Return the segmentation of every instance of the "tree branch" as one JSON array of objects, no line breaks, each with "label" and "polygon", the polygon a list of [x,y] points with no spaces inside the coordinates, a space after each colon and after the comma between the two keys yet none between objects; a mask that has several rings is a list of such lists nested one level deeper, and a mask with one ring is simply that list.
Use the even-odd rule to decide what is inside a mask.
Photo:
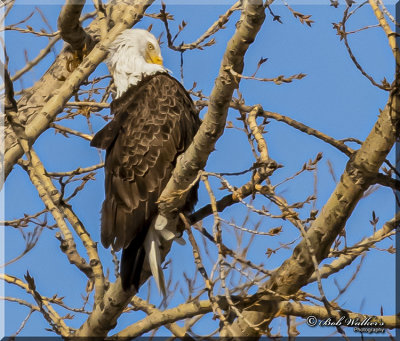
[{"label": "tree branch", "polygon": [[[288,301],[283,301],[279,302],[274,299],[268,300],[258,301],[258,304],[253,306],[258,312],[267,312],[271,310],[278,311],[277,316],[288,316],[290,315],[302,317],[314,316],[320,320],[326,319],[332,317],[338,321],[343,316],[355,320],[357,319],[361,321],[370,318],[372,322],[381,322],[385,325],[381,328],[395,329],[400,325],[400,321],[399,317],[393,316],[373,316],[347,311],[333,310],[329,313],[324,307],[318,306],[304,305],[298,302]],[[167,323],[172,323],[187,318],[212,312],[212,304],[208,299],[201,301],[195,301],[182,304],[174,308],[163,311],[155,312],[142,320],[129,326],[120,332],[107,339],[108,340],[116,340],[123,337],[130,338],[134,338],[159,327]],[[236,297],[235,299],[237,307],[243,307],[251,298],[247,297],[245,302]],[[218,299],[221,306],[228,308],[226,298],[220,296]]]},{"label": "tree branch", "polygon": [[[392,231],[400,226],[400,212],[398,212],[394,218],[384,224],[382,228],[374,233],[371,237],[361,241],[352,247],[345,251],[345,253],[341,255],[336,259],[329,264],[322,265],[320,272],[322,278],[328,278],[331,274],[336,273],[352,263],[357,257],[370,248],[376,243],[389,236],[393,233]],[[309,279],[308,284],[317,280],[315,272]]]},{"label": "tree branch", "polygon": [[[157,313],[157,314],[162,313],[162,312],[153,305],[142,299],[137,296],[134,296],[131,303],[135,308],[135,310],[139,309],[143,311],[148,315],[151,315]],[[181,327],[175,323],[172,323],[163,325],[166,328],[172,332],[175,336],[179,338],[182,337],[186,340],[188,341],[190,340],[194,341],[187,332],[186,329]]]},{"label": "tree branch", "polygon": [[[277,121],[282,122],[294,128],[307,134],[315,137],[331,145],[347,155],[347,156],[351,156],[354,151],[353,149],[349,147],[341,141],[334,138],[308,126],[287,116],[278,113],[265,110],[260,114],[267,118],[273,119]],[[233,101],[230,103],[230,107],[239,110],[243,112],[250,112],[254,107],[238,103],[237,101]],[[199,100],[195,102],[199,106],[208,106],[210,102],[206,101]]]},{"label": "tree branch", "polygon": [[292,315],[306,318],[310,316],[314,316],[320,320],[325,320],[331,317],[337,321],[343,316],[344,316],[348,319],[363,321],[369,318],[371,322],[376,322],[385,324],[381,327],[383,328],[392,329],[400,327],[400,318],[394,315],[392,316],[374,316],[351,312],[349,311],[332,310],[328,312],[325,308],[320,306],[316,306],[304,305],[298,302],[284,301],[278,304],[278,310],[280,316],[285,316]]},{"label": "tree branch", "polygon": [[[46,73],[33,87],[30,92],[19,101],[19,117],[21,122],[26,125],[26,134],[29,139],[30,144],[33,144],[40,135],[48,128],[49,124],[55,119],[56,115],[62,111],[67,101],[78,88],[81,83],[92,73],[97,66],[106,56],[109,44],[125,29],[131,27],[141,19],[144,11],[154,0],[136,0],[134,5],[120,4],[118,8],[120,19],[109,33],[105,39],[98,43],[77,68],[72,73],[67,70],[66,66],[69,62],[70,54],[65,50],[57,57],[55,61]],[[0,170],[4,173],[6,178],[19,158],[23,155],[23,151],[17,141],[15,136],[9,126],[8,122],[5,122],[6,126],[5,139],[4,168]],[[88,31],[93,36],[98,29],[98,22],[94,21]],[[57,92],[57,96],[53,95]]]},{"label": "tree branch", "polygon": [[379,173],[379,174],[376,175],[374,183],[378,184],[392,188],[394,190],[400,191],[400,180],[396,179],[384,174]]},{"label": "tree branch", "polygon": [[152,314],[140,321],[126,328],[106,340],[117,340],[122,337],[133,338],[141,335],[149,331],[164,325],[167,323],[172,323],[187,318],[208,313],[212,311],[212,304],[207,300],[203,301],[196,301],[188,303],[185,303],[174,308]]},{"label": "tree branch", "polygon": [[264,20],[265,16],[264,9],[262,1],[246,1],[243,6],[243,10],[234,35],[228,43],[221,65],[220,70],[210,97],[210,105],[203,122],[192,143],[182,157],[178,159],[177,164],[169,181],[159,199],[159,210],[161,214],[167,217],[171,216],[171,211],[182,206],[185,201],[185,196],[180,196],[175,194],[187,188],[197,176],[199,170],[203,169],[207,161],[209,155],[214,149],[215,143],[222,134],[224,130],[227,113],[234,89],[238,87],[238,83],[230,73],[225,70],[226,66],[231,66],[237,72],[241,73],[243,69],[244,63],[243,58],[248,48],[255,38]]},{"label": "tree branch", "polygon": [[384,15],[381,11],[376,0],[369,0],[369,3],[372,8],[380,26],[381,26],[387,36],[389,45],[395,58],[396,63],[399,67],[400,65],[400,57],[398,45],[396,41],[396,36],[395,32],[392,31],[386,20]]},{"label": "tree branch", "polygon": [[122,313],[127,305],[131,302],[134,291],[123,291],[120,277],[118,277],[116,282],[112,283],[106,291],[101,305],[96,305],[88,318],[74,335],[76,337],[88,338],[89,337],[99,337],[104,338],[110,330],[116,326],[118,318]]},{"label": "tree branch", "polygon": [[[54,329],[57,332],[61,335],[65,336],[69,335],[70,330],[63,320],[50,304],[50,300],[42,296],[37,292],[35,284],[33,279],[28,272],[25,278],[27,279],[28,283],[23,282],[23,281],[16,277],[5,274],[0,273],[0,279],[20,287],[33,297],[38,305],[39,310],[45,318]],[[36,308],[32,306],[32,308]]]},{"label": "tree branch", "polygon": [[81,51],[85,48],[83,47],[92,45],[93,41],[92,37],[82,28],[80,20],[80,16],[83,8],[85,4],[86,0],[67,0],[61,10],[60,14],[58,18],[57,25],[60,32],[61,37],[66,43],[70,44],[73,50],[77,51]]},{"label": "tree branch", "polygon": [[[392,91],[387,104],[369,135],[360,148],[348,161],[345,171],[331,196],[308,231],[306,237],[296,246],[291,257],[280,266],[266,283],[266,288],[283,295],[295,294],[300,288],[306,284],[314,271],[314,267],[307,245],[307,239],[313,245],[316,258],[319,263],[327,257],[332,243],[344,227],[347,220],[365,191],[370,185],[396,140],[396,130],[400,123],[399,98],[397,92]],[[238,319],[233,324],[235,335],[259,337],[258,333],[245,322]],[[272,315],[267,315],[262,312],[247,311],[244,315],[253,324],[263,324],[266,328],[266,322]]]}]

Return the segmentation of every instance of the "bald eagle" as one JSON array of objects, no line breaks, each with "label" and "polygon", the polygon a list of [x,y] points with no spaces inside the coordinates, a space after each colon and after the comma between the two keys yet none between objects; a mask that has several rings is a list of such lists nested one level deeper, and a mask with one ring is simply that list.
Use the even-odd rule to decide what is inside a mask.
[{"label": "bald eagle", "polygon": [[[200,125],[200,120],[195,106],[188,93],[178,81],[169,75],[168,71],[163,67],[159,44],[156,38],[145,29],[124,30],[109,47],[109,55],[106,62],[113,77],[116,88],[116,96],[111,105],[112,121],[96,134],[91,142],[91,146],[106,150],[105,173],[105,199],[102,206],[101,217],[101,242],[107,249],[110,245],[115,250],[123,249],[120,271],[123,289],[128,291],[133,286],[137,293],[142,280],[141,275],[145,268],[150,269],[160,290],[165,294],[159,249],[162,245],[163,239],[172,239],[178,235],[174,232],[155,228],[155,218],[158,214],[157,201],[172,173],[178,156],[184,152],[192,141]],[[197,200],[197,187],[190,190],[184,211],[191,212]]]}]

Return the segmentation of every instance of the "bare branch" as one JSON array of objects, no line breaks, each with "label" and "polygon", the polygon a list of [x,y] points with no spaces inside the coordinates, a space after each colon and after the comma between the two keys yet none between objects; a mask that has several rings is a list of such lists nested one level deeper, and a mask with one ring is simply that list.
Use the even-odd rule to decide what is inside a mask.
[{"label": "bare branch", "polygon": [[87,102],[68,102],[67,101],[66,106],[79,107],[86,106],[98,108],[109,108],[110,106],[110,104],[109,103],[105,103]]},{"label": "bare branch", "polygon": [[386,20],[384,15],[381,11],[378,5],[378,1],[376,0],[369,0],[369,3],[373,10],[376,17],[377,18],[380,25],[384,31],[388,39],[389,46],[391,47],[396,62],[399,67],[400,65],[400,56],[398,46],[396,42],[396,33],[392,31]]},{"label": "bare branch", "polygon": [[186,303],[171,309],[156,313],[152,314],[140,321],[128,327],[116,334],[109,338],[111,340],[117,340],[124,337],[134,338],[163,325],[166,323],[171,323],[187,318],[207,313],[213,310],[211,308],[211,303],[208,301],[193,301],[195,302]]},{"label": "bare branch", "polygon": [[[36,188],[48,211],[52,213],[53,217],[56,222],[62,233],[63,239],[59,233],[58,238],[61,243],[60,247],[62,251],[66,254],[70,263],[73,264],[90,278],[93,277],[93,271],[91,267],[87,263],[79,254],[76,248],[76,244],[72,234],[64,220],[64,218],[61,213],[56,204],[57,200],[54,196],[49,195],[49,190],[48,192],[35,171],[35,168],[31,165],[24,167],[28,173],[33,184]],[[55,192],[56,196],[59,195],[58,191]]]},{"label": "bare branch", "polygon": [[[393,230],[398,228],[400,225],[400,212],[398,212],[394,218],[384,224],[384,225],[381,229],[377,231],[370,237],[356,244],[352,247],[346,248],[340,256],[329,264],[325,264],[320,270],[321,276],[322,278],[326,278],[333,274],[338,272],[344,268],[349,265],[358,257],[364,252],[368,250],[372,247],[378,242],[394,234]],[[317,279],[314,273],[309,279],[309,283],[313,282]]]},{"label": "bare branch", "polygon": [[80,168],[80,167],[74,170],[66,172],[47,172],[47,175],[53,177],[61,177],[75,175],[87,173],[101,168],[104,167],[104,163],[101,163],[90,167],[84,168]]},{"label": "bare branch", "polygon": [[[135,310],[138,309],[142,310],[149,316],[156,313],[161,315],[162,311],[158,310],[155,306],[140,298],[136,296],[135,295],[132,299],[132,304],[135,308]],[[177,337],[184,337],[186,341],[187,340],[193,340],[187,332],[186,329],[181,327],[175,323],[170,323],[172,324],[165,324],[164,326],[168,329]]]},{"label": "bare branch", "polygon": [[386,186],[398,191],[400,190],[400,181],[387,175],[382,174],[378,173],[380,174],[377,174],[374,182],[381,185]]},{"label": "bare branch", "polygon": [[348,35],[346,31],[346,22],[350,16],[352,14],[348,15],[349,7],[347,7],[344,12],[344,15],[341,23],[337,24],[334,23],[333,26],[338,32],[340,39],[343,39],[347,50],[350,57],[354,64],[357,68],[362,74],[364,76],[375,86],[381,89],[386,91],[390,90],[390,87],[386,84],[380,84],[375,81],[363,68],[359,63],[352,50],[348,41]]},{"label": "bare branch", "polygon": [[225,125],[229,105],[234,89],[237,88],[237,84],[229,73],[224,69],[228,65],[232,65],[235,70],[241,74],[243,67],[243,57],[250,44],[254,39],[263,22],[265,17],[264,8],[261,1],[250,1],[244,3],[241,19],[236,31],[227,46],[221,66],[219,75],[216,80],[210,98],[210,106],[202,124],[192,143],[184,154],[178,161],[171,178],[159,199],[159,209],[162,215],[169,216],[172,209],[183,206],[184,198],[177,198],[174,200],[168,200],[172,194],[177,192],[187,187],[197,176],[198,171],[202,169],[205,165],[209,155],[213,150],[216,142],[223,132]]},{"label": "bare branch", "polygon": [[5,94],[4,103],[4,107],[6,114],[7,115],[8,115],[8,111],[16,112],[18,111],[17,104],[14,98],[14,91],[13,84],[8,71],[7,67],[0,61],[0,68],[5,71],[4,72],[4,77],[2,73],[2,75],[4,80]]},{"label": "bare branch", "polygon": [[70,128],[53,123],[51,123],[50,126],[55,129],[56,132],[59,132],[65,136],[68,137],[68,134],[72,134],[73,135],[78,136],[86,140],[91,141],[93,137],[91,135],[85,134]]},{"label": "bare branch", "polygon": [[[317,261],[320,262],[328,255],[330,246],[343,228],[346,221],[364,192],[368,187],[381,166],[396,140],[395,128],[400,124],[399,98],[396,92],[392,92],[385,108],[381,113],[374,127],[361,147],[347,164],[345,171],[331,196],[307,233],[307,239],[305,238],[296,246],[292,256],[281,265],[266,284],[266,288],[281,294],[292,294],[296,292],[307,283],[314,270],[314,265],[310,258],[310,254],[307,245],[308,239],[312,243]],[[259,335],[256,331],[248,327],[246,323],[238,320],[234,324],[235,335],[252,336]],[[248,311],[245,316],[254,324],[268,321],[266,314]]]},{"label": "bare branch", "polygon": [[387,9],[384,4],[382,0],[378,0],[379,5],[382,9],[382,10],[396,26],[400,26],[399,24],[392,15]]},{"label": "bare branch", "polygon": [[282,316],[292,315],[306,318],[310,316],[314,316],[320,320],[325,320],[332,316],[338,322],[344,315],[346,319],[350,319],[361,322],[369,318],[370,321],[373,322],[382,323],[382,329],[386,328],[391,329],[398,328],[400,321],[399,317],[395,316],[371,316],[358,313],[350,312],[352,311],[335,310],[328,312],[324,307],[304,305],[298,302],[279,302],[279,315]]},{"label": "bare branch", "polygon": [[66,325],[62,318],[58,314],[46,299],[37,292],[35,284],[33,279],[28,272],[25,277],[28,283],[26,283],[16,277],[0,273],[0,279],[12,284],[16,285],[23,289],[28,293],[34,298],[38,305],[39,310],[45,318],[57,333],[64,336],[68,336],[70,333],[70,329]]},{"label": "bare branch", "polygon": [[245,76],[236,72],[232,69],[233,68],[229,66],[225,68],[228,71],[234,76],[238,78],[249,80],[254,80],[264,82],[273,82],[277,85],[280,85],[284,83],[290,83],[295,79],[299,80],[303,79],[306,75],[302,73],[297,74],[287,77],[283,75],[277,76],[279,77],[269,78],[258,78],[254,76]]},{"label": "bare branch", "polygon": [[47,212],[47,209],[45,209],[41,211],[31,215],[24,214],[24,216],[23,218],[5,221],[0,221],[0,225],[9,226],[11,226],[15,228],[23,227],[27,227],[29,222],[35,223],[37,222],[32,220]]},{"label": "bare branch", "polygon": [[220,16],[218,20],[213,23],[200,37],[193,42],[188,44],[182,44],[178,46],[174,46],[174,42],[181,29],[173,39],[169,30],[168,25],[168,17],[166,13],[161,12],[157,17],[161,19],[164,22],[167,33],[168,47],[176,51],[183,52],[187,50],[198,49],[203,49],[203,47],[212,45],[216,42],[212,39],[208,42],[202,45],[204,41],[224,27],[224,26],[228,21],[233,12],[239,9],[241,5],[241,1],[237,1],[232,7],[228,9],[226,13]]},{"label": "bare branch", "polygon": [[82,27],[79,19],[80,19],[81,12],[85,4],[86,0],[66,0],[66,1],[60,13],[57,24],[62,38],[64,41],[71,45],[72,49],[75,51],[82,51],[86,45],[88,48],[93,42],[92,37],[88,34],[85,31]]},{"label": "bare branch", "polygon": [[[353,154],[354,150],[344,144],[342,140],[337,140],[317,130],[310,127],[287,116],[281,115],[281,114],[269,111],[264,111],[262,114],[264,117],[276,120],[284,123],[292,127],[315,137],[316,137],[333,146],[344,153],[348,156],[350,156]],[[250,112],[253,108],[253,106],[249,106],[233,101],[230,103],[230,107],[237,109],[244,112]],[[195,103],[200,106],[208,106],[210,102],[206,101],[199,100]]]},{"label": "bare branch", "polygon": [[[106,38],[97,44],[95,48],[85,57],[85,61],[78,66],[72,73],[68,71],[65,65],[68,63],[69,53],[61,53],[54,63],[40,81],[36,82],[31,93],[19,101],[19,107],[25,106],[26,110],[19,113],[22,123],[26,123],[27,118],[33,117],[26,128],[26,134],[32,144],[55,118],[58,113],[62,111],[69,98],[77,90],[79,86],[94,70],[101,61],[105,58],[109,44],[125,29],[132,26],[140,20],[145,10],[154,0],[138,0],[134,6],[124,5],[119,7],[120,19],[116,25],[112,28]],[[22,156],[23,152],[11,130],[6,127],[4,163],[3,170],[6,178],[19,158]],[[46,104],[38,110],[36,104],[46,102]],[[52,96],[53,92],[48,90],[57,91],[57,96]],[[96,22],[92,25],[95,27]],[[35,106],[34,110],[31,106]]]},{"label": "bare branch", "polygon": [[[122,337],[133,338],[159,327],[165,323],[172,323],[186,318],[208,313],[212,311],[211,303],[208,301],[195,301],[183,304],[174,308],[166,310],[162,312],[152,314],[140,321],[130,326],[109,338],[111,340],[115,340]],[[302,317],[314,316],[321,320],[332,317],[338,320],[343,316],[343,311],[337,311],[333,310],[330,314],[324,307],[305,305],[297,302],[287,301],[280,302],[273,300],[257,301],[257,310],[261,310],[266,312],[270,310],[276,310],[280,316],[286,316],[290,315]],[[382,328],[392,329],[397,328],[400,324],[399,318],[395,316],[372,316],[346,311],[346,317],[355,320],[362,321],[369,318],[373,322],[383,323]],[[227,308],[226,300],[222,297],[218,297],[221,305]],[[236,299],[239,306],[244,306],[246,300],[240,301]]]},{"label": "bare branch", "polygon": [[134,291],[123,291],[120,277],[118,277],[116,281],[109,286],[108,290],[105,292],[102,305],[96,305],[86,321],[83,324],[74,335],[76,337],[100,337],[104,338],[110,330],[114,328],[118,319],[127,305],[131,302]]}]

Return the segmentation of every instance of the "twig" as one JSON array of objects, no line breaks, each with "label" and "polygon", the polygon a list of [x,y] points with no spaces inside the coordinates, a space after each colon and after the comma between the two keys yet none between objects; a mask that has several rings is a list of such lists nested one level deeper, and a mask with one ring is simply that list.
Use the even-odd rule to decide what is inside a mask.
[{"label": "twig", "polygon": [[270,236],[275,236],[279,234],[282,228],[282,226],[272,228],[269,232],[263,232],[246,228],[242,226],[239,226],[231,222],[225,220],[221,218],[219,218],[219,220],[229,226],[234,227],[234,228],[242,231],[245,232],[257,235]]},{"label": "twig", "polygon": [[344,15],[341,23],[339,24],[334,24],[334,28],[338,29],[338,33],[343,40],[349,55],[351,59],[356,67],[362,74],[364,76],[375,86],[381,89],[387,91],[391,88],[386,85],[377,83],[371,76],[367,74],[357,60],[353,53],[348,41],[346,30],[346,22],[349,18],[348,13],[349,7],[347,7],[344,12]]},{"label": "twig", "polygon": [[[249,260],[239,255],[225,245],[225,244],[221,243],[222,252],[227,255],[231,257],[236,261],[246,266],[248,266],[266,275],[271,275],[271,272],[267,270],[261,265],[257,265],[252,262]],[[216,243],[216,242],[213,236],[208,233],[205,229],[200,227],[197,225],[193,225],[195,229],[196,229],[201,233],[209,240],[214,243]]]},{"label": "twig", "polygon": [[[333,146],[348,156],[352,155],[354,151],[353,149],[345,145],[341,140],[337,140],[317,130],[310,127],[287,116],[281,115],[281,114],[269,111],[265,111],[261,114],[266,118],[273,119],[277,121],[282,122],[292,127],[309,135],[311,135]],[[250,112],[253,108],[253,106],[249,106],[232,101],[230,104],[230,107],[245,112]],[[196,105],[206,106],[210,105],[208,101],[198,100],[200,101],[196,101]]]},{"label": "twig", "polygon": [[[238,189],[232,189],[232,192],[216,202],[217,211],[220,212],[235,203],[241,202],[247,205],[242,200],[255,192],[255,186],[265,180],[267,174],[261,174],[257,172],[250,181]],[[192,225],[213,213],[212,208],[210,204],[203,207],[189,216],[189,220]],[[215,173],[206,173],[216,176],[221,179],[224,179],[219,174]]]},{"label": "twig", "polygon": [[196,266],[198,269],[204,280],[206,289],[213,311],[225,325],[227,322],[226,318],[220,308],[213,294],[213,290],[214,284],[209,278],[202,261],[198,245],[191,231],[191,228],[185,216],[181,212],[179,215],[181,219],[185,226],[186,233],[188,234],[189,240],[192,247],[193,254]]},{"label": "twig", "polygon": [[25,318],[20,325],[20,326],[16,332],[9,338],[9,341],[14,341],[16,336],[22,331],[32,314],[35,310],[31,308],[28,314]]},{"label": "twig", "polygon": [[34,219],[47,212],[49,210],[45,209],[41,211],[31,215],[24,214],[24,217],[22,218],[12,220],[4,221],[0,221],[0,225],[9,226],[11,226],[15,228],[26,227],[28,226],[28,223],[32,223],[36,224],[38,222],[33,220]]},{"label": "twig", "polygon": [[74,170],[65,172],[47,172],[47,175],[53,177],[60,177],[77,175],[87,173],[101,168],[104,167],[104,163],[101,163],[90,167],[82,168],[80,167]]},{"label": "twig", "polygon": [[[339,257],[330,263],[321,267],[320,272],[322,278],[326,278],[333,274],[338,272],[344,268],[349,265],[359,256],[373,246],[378,242],[396,233],[393,230],[397,229],[400,225],[400,212],[398,212],[394,218],[384,224],[382,228],[377,231],[370,237],[358,243],[339,252],[331,252],[330,257],[339,255]],[[314,274],[309,277],[309,283],[316,281],[316,275]]]},{"label": "twig", "polygon": [[301,73],[286,77],[283,75],[277,76],[279,77],[269,78],[259,78],[252,76],[246,76],[238,73],[233,70],[231,66],[227,66],[226,69],[228,71],[234,76],[240,78],[248,80],[254,80],[264,82],[273,82],[277,85],[280,85],[284,83],[291,83],[294,79],[299,80],[303,79],[306,75],[306,74]]},{"label": "twig", "polygon": [[76,107],[86,106],[98,108],[109,108],[110,106],[110,104],[101,102],[102,103],[94,102],[89,102],[81,101],[79,102],[68,102],[67,101],[66,106],[74,106],[72,107],[78,106]]},{"label": "twig", "polygon": [[68,134],[71,134],[82,138],[86,140],[91,141],[93,137],[93,136],[83,133],[80,132],[70,128],[53,123],[51,123],[50,126],[52,127],[57,131],[61,133],[65,136],[68,137],[67,133]]},{"label": "twig", "polygon": [[46,220],[45,222],[39,225],[39,223],[35,228],[33,232],[31,232],[25,233],[23,229],[19,229],[25,241],[25,248],[21,254],[9,261],[8,261],[4,264],[0,264],[0,268],[4,268],[9,265],[17,261],[27,254],[30,250],[32,250],[37,243],[44,227],[47,223]]},{"label": "twig", "polygon": [[33,34],[37,36],[50,37],[55,37],[60,34],[59,33],[58,31],[50,33],[45,32],[41,32],[35,31],[32,29],[26,29],[18,27],[16,27],[13,25],[8,25],[10,26],[6,26],[2,29],[0,31],[16,31],[22,33],[28,33]]},{"label": "twig", "polygon": [[50,40],[49,44],[43,49],[40,52],[36,57],[27,63],[26,63],[24,67],[15,73],[10,79],[14,82],[30,70],[40,62],[51,50],[56,43],[60,40],[60,36],[58,34],[57,36]]},{"label": "twig", "polygon": [[178,47],[181,50],[189,50],[194,49],[199,47],[201,43],[224,27],[224,26],[228,21],[233,12],[240,9],[241,3],[242,2],[238,1],[232,7],[228,9],[226,13],[220,16],[218,20],[212,24],[202,36],[201,36],[195,41],[189,44],[183,44]]},{"label": "twig", "polygon": [[375,25],[369,25],[353,31],[350,31],[346,32],[347,35],[352,34],[354,34],[362,31],[365,30],[372,28],[378,27],[381,25],[377,24]]},{"label": "twig", "polygon": [[[93,276],[92,268],[87,263],[79,254],[76,248],[76,245],[72,234],[65,222],[61,213],[55,204],[57,198],[51,197],[45,187],[40,180],[35,171],[33,166],[29,165],[27,166],[23,166],[28,173],[31,180],[33,184],[36,188],[41,198],[48,210],[53,216],[64,238],[59,235],[57,236],[61,243],[60,247],[62,251],[66,254],[70,263],[73,264],[90,278]],[[58,191],[55,193],[58,194]]]},{"label": "twig", "polygon": [[26,283],[16,277],[5,274],[0,273],[0,279],[12,284],[16,285],[23,289],[29,294],[33,297],[38,305],[39,310],[43,315],[56,332],[63,336],[67,336],[70,334],[70,330],[62,319],[49,303],[49,302],[42,297],[37,291],[33,278],[28,273],[25,277],[28,283]]},{"label": "twig", "polygon": [[347,281],[346,285],[342,288],[339,287],[339,285],[335,278],[334,280],[339,292],[338,291],[338,295],[333,299],[333,302],[337,302],[337,301],[339,298],[341,296],[346,292],[348,288],[351,284],[357,277],[358,274],[360,270],[364,260],[366,256],[366,253],[363,253],[359,264],[357,265],[356,269],[349,280]]},{"label": "twig", "polygon": [[174,46],[174,42],[178,35],[183,29],[186,25],[185,21],[183,26],[182,24],[179,30],[173,39],[170,32],[168,22],[169,17],[164,4],[159,15],[152,16],[161,19],[164,23],[167,34],[168,47],[175,51],[182,52],[187,50],[198,49],[202,50],[204,47],[213,45],[215,42],[214,38],[202,45],[204,41],[224,27],[224,26],[228,21],[233,12],[237,10],[241,7],[241,3],[242,2],[238,1],[224,14],[220,16],[218,20],[211,25],[197,40],[191,43],[187,44],[182,43],[178,46]]}]

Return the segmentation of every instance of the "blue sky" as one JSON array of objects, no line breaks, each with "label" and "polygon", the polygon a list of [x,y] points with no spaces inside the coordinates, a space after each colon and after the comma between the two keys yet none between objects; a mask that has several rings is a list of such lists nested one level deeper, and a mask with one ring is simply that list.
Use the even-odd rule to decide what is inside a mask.
[{"label": "blue sky", "polygon": [[[301,5],[292,7],[304,14],[312,14],[313,28],[301,24],[282,4],[272,7],[284,24],[274,23],[268,13],[265,23],[246,56],[244,74],[252,75],[261,56],[269,58],[256,75],[262,77],[289,76],[300,72],[308,75],[303,80],[281,85],[245,80],[240,83],[240,90],[248,105],[261,104],[265,109],[289,116],[338,139],[353,137],[363,140],[368,134],[387,100],[387,93],[374,87],[353,65],[332,24],[342,19],[344,6],[335,9],[327,5]],[[329,159],[338,180],[345,167],[347,157],[332,147],[279,122],[271,121],[265,135],[272,158],[284,166],[270,178],[276,184],[300,169],[304,163],[323,151],[323,158],[318,169],[318,192],[317,209],[321,209],[335,186],[327,164]],[[28,269],[35,279],[38,291],[47,296],[57,293],[65,298],[67,304],[79,306],[86,282],[82,275],[71,266],[59,249],[58,242],[54,237],[56,231],[44,230],[36,247],[22,259],[6,268],[6,273],[22,278]],[[382,305],[385,315],[394,314],[395,280],[395,257],[373,249],[367,257],[357,278],[338,302],[344,308],[363,313],[378,314]],[[87,142],[77,138],[66,138],[48,129],[34,145],[48,171],[63,171],[96,164],[100,161],[97,151],[89,146]],[[184,54],[184,86],[191,89],[194,80],[206,96],[212,89],[226,44],[233,32],[238,12],[225,29],[215,35],[217,44],[202,51],[192,51]],[[373,28],[348,37],[351,45],[359,61],[376,80],[393,80],[393,59],[384,34],[380,28]],[[373,233],[369,223],[373,209],[379,219],[378,228],[394,215],[394,202],[391,190],[381,188],[360,202],[346,225],[347,241],[350,245]],[[245,135],[234,129],[226,129],[209,160],[206,170],[218,172],[246,170],[254,161]],[[5,219],[13,219],[41,210],[43,205],[24,171],[16,166],[5,184]],[[177,19],[170,25],[173,32],[183,19],[189,24],[176,42],[192,42],[203,32],[226,10],[227,6],[193,5],[176,5],[172,4],[166,8]],[[99,213],[103,196],[103,170],[97,171],[96,182],[89,182],[83,192],[71,202],[75,211],[95,240],[99,240]],[[272,269],[277,268],[292,250],[285,250],[267,259],[264,254],[267,248],[273,248],[297,238],[299,232],[286,222],[280,237],[256,237],[248,257]],[[29,59],[33,58],[47,43],[46,37],[39,39],[13,32],[6,31],[7,52],[11,57],[9,68],[12,75],[25,64],[23,49],[28,49]],[[311,173],[302,175],[292,182],[281,186],[280,192],[291,203],[303,200],[312,193],[314,180]],[[174,246],[171,255],[174,281],[182,281],[182,270],[192,275],[195,270],[190,246]],[[14,334],[28,310],[14,303],[6,303],[6,335]],[[5,260],[12,259],[23,250],[24,245],[20,232],[5,228]],[[348,22],[347,29],[352,30],[377,23],[370,6],[365,6]],[[34,313],[21,335],[52,335],[45,331],[47,324],[38,313]],[[179,80],[180,54],[167,49],[165,42],[161,47],[165,64]],[[23,77],[23,86],[28,87],[46,70],[55,55],[51,54],[34,70]],[[26,1],[11,11],[7,24],[17,22],[35,7]],[[223,217],[241,223],[246,212],[238,204],[224,211]],[[39,5],[55,30],[60,5]],[[310,328],[304,325],[298,328],[305,335],[328,335],[334,330]],[[328,298],[332,299],[338,294],[333,279],[322,281]],[[355,261],[343,274],[335,277],[342,287],[350,277],[359,261]],[[89,132],[84,119],[79,118],[62,124]],[[144,314],[134,312],[121,320],[120,327],[142,318]],[[24,297],[22,291],[12,286],[6,286],[6,296]],[[263,232],[282,223],[265,219],[261,222]],[[232,232],[227,226],[224,235],[227,244],[236,247]],[[198,208],[208,203],[208,196],[201,185]],[[228,179],[238,187],[248,181],[248,175]],[[99,246],[105,266],[112,267],[108,251]],[[36,28],[44,27],[37,13],[28,24]],[[227,119],[240,127],[237,112],[231,110]],[[92,119],[93,127],[96,132],[106,123],[100,119]],[[94,71],[97,76],[107,74],[107,67],[103,63]],[[153,33],[157,36],[164,28],[156,21],[153,26]],[[208,331],[207,322],[201,322],[196,330],[200,333]],[[182,298],[178,292],[172,300],[171,307],[181,303]],[[280,326],[285,331],[285,320],[277,319],[274,326],[276,331]],[[318,294],[314,284],[303,288],[307,291]],[[150,20],[144,19],[137,27],[147,28]],[[394,241],[384,241],[378,245],[382,248],[390,246]],[[252,215],[248,227],[257,222],[260,217]],[[78,318],[70,324],[77,328],[83,320]],[[206,219],[203,224],[210,229],[212,225],[211,219]],[[152,290],[154,303],[158,301],[156,290]],[[146,284],[139,293],[146,298]],[[148,12],[158,12],[158,6],[152,6]],[[216,191],[217,198],[222,197],[226,192]],[[218,182],[211,179],[215,189],[219,187]],[[201,320],[210,322],[211,314]],[[58,52],[62,45],[60,41],[55,47]],[[17,92],[21,85],[18,80],[15,85]],[[260,207],[267,202],[255,201]]]}]

